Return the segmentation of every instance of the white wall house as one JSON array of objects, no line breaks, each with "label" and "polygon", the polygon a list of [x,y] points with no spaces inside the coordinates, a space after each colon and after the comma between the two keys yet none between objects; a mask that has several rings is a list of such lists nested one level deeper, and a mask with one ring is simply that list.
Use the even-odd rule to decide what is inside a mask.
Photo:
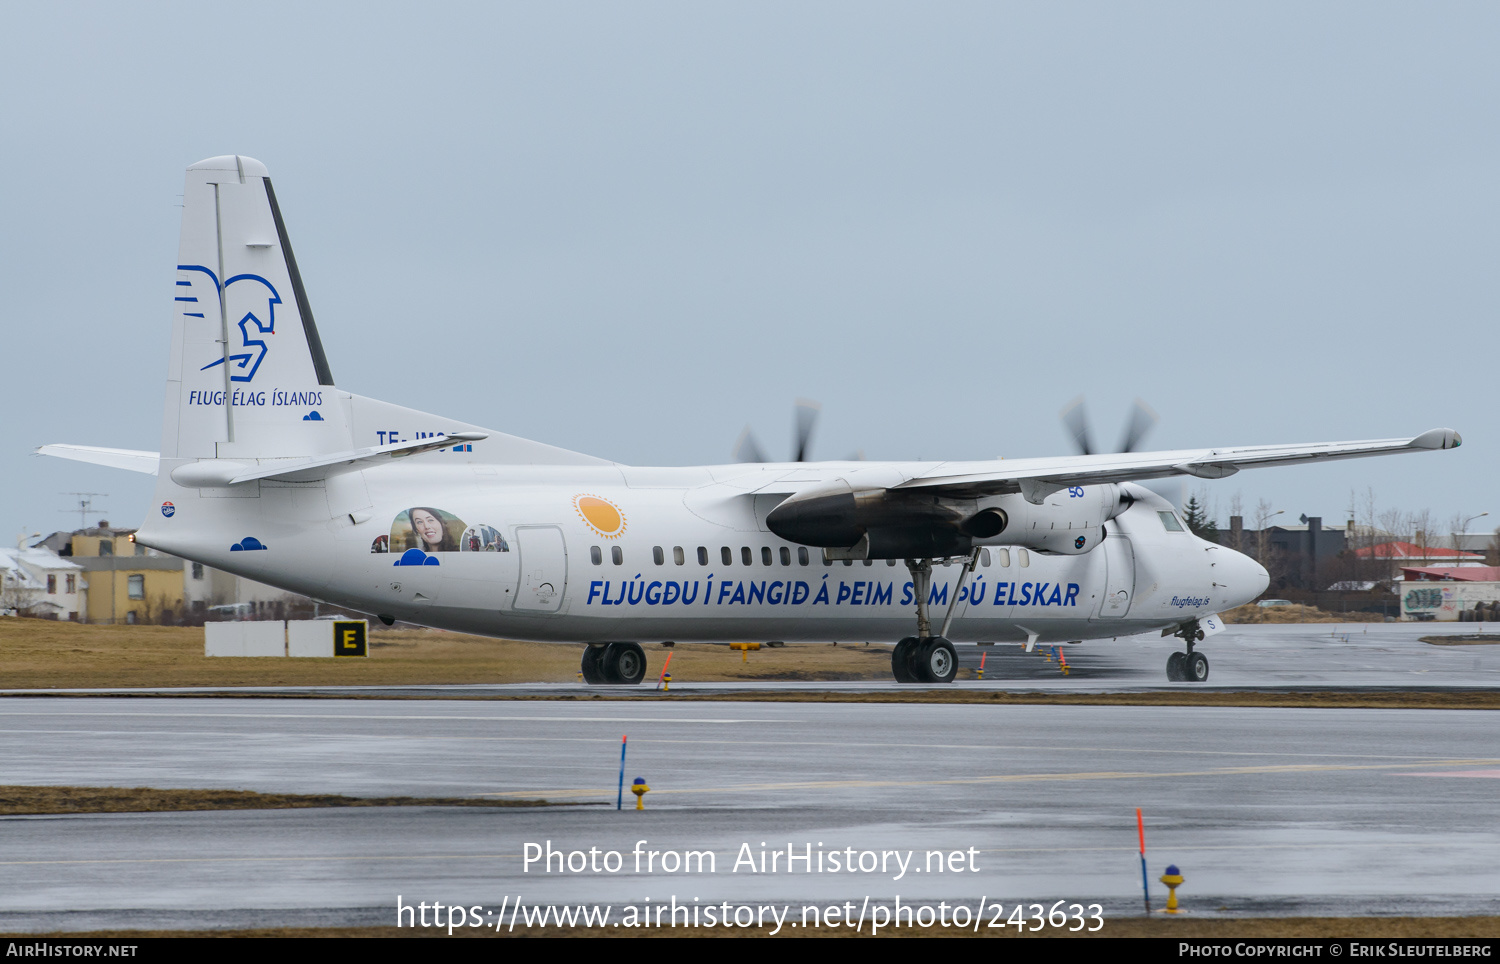
[{"label": "white wall house", "polygon": [[44,548],[0,548],[0,614],[78,621],[86,610],[86,585],[83,567]]}]

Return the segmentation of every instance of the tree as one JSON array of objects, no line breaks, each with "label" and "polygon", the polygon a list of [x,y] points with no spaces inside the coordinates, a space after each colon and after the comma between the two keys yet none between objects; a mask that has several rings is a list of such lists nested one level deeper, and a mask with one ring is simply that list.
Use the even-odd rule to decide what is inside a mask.
[{"label": "tree", "polygon": [[12,570],[0,568],[0,614],[22,616],[31,616],[42,601],[42,594],[39,588],[31,585],[20,569]]},{"label": "tree", "polygon": [[1199,502],[1196,495],[1189,498],[1183,509],[1184,520],[1193,534],[1208,541],[1218,542],[1218,528],[1215,520],[1210,517],[1207,511]]}]

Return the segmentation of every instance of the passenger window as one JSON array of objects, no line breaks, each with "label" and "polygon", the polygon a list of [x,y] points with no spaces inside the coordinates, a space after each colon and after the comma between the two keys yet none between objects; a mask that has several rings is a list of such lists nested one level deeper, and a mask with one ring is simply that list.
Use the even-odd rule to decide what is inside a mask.
[{"label": "passenger window", "polygon": [[1029,551],[1024,548],[1018,550],[1019,564],[1022,568],[1029,567],[1030,560],[1029,557]]},{"label": "passenger window", "polygon": [[752,550],[747,545],[741,548],[741,555],[742,561],[745,566],[753,566],[753,557]]},{"label": "passenger window", "polygon": [[800,566],[807,566],[809,563],[809,557],[807,547],[798,547],[798,561]]},{"label": "passenger window", "polygon": [[611,557],[613,564],[617,566],[622,565],[623,561],[623,555],[621,547],[617,545],[611,547]]},{"label": "passenger window", "polygon": [[897,564],[897,560],[893,558],[886,560],[886,564],[890,567],[895,567]]},{"label": "passenger window", "polygon": [[685,557],[683,548],[679,546],[673,548],[674,563],[679,566],[685,565]]},{"label": "passenger window", "polygon": [[983,567],[991,567],[991,556],[990,552],[987,548],[981,550],[981,561]]},{"label": "passenger window", "polygon": [[591,563],[597,566],[602,564],[602,553],[599,546],[591,546],[590,551]]},{"label": "passenger window", "polygon": [[1184,530],[1174,513],[1166,511],[1158,511],[1158,514],[1166,530],[1180,532]]},{"label": "passenger window", "polygon": [[733,564],[733,554],[731,548],[727,547],[721,547],[721,558],[724,565],[728,566]]},{"label": "passenger window", "polygon": [[700,546],[697,550],[698,565],[703,566],[708,566],[708,552],[706,548]]},{"label": "passenger window", "polygon": [[770,547],[762,547],[761,553],[763,565],[770,567],[773,563],[773,555]]},{"label": "passenger window", "polygon": [[653,558],[654,564],[659,566],[664,564],[664,555],[662,547],[656,545],[653,549]]},{"label": "passenger window", "polygon": [[779,551],[781,565],[786,566],[790,566],[791,564],[790,548],[782,546]]},{"label": "passenger window", "polygon": [[1002,568],[1010,568],[1011,562],[1010,551],[1004,547],[998,550],[999,563]]},{"label": "passenger window", "polygon": [[846,558],[842,560],[844,567],[852,567],[853,563],[851,559]]},{"label": "passenger window", "polygon": [[863,562],[864,567],[869,567],[873,566],[873,560],[866,558]]}]

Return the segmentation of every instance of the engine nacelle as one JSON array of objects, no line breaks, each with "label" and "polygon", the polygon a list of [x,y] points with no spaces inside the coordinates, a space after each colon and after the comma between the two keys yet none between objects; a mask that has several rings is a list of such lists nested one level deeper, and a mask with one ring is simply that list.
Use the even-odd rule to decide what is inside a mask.
[{"label": "engine nacelle", "polygon": [[1103,539],[1103,524],[1126,508],[1118,485],[1108,484],[1057,490],[1035,505],[1019,493],[973,499],[945,498],[916,490],[860,489],[841,481],[825,488],[796,494],[771,511],[766,519],[769,530],[790,541],[847,552],[858,558],[919,558],[965,554],[977,545],[1013,545],[1062,554],[1081,554],[1091,550]]},{"label": "engine nacelle", "polygon": [[[1103,524],[1128,508],[1129,499],[1122,500],[1119,485],[1102,484],[1062,489],[1051,494],[1039,504],[1034,504],[1019,494],[990,497],[977,501],[978,511],[964,522],[963,527],[977,545],[1014,545],[1052,553],[1076,555],[1090,551],[1104,539]],[[995,523],[1003,520],[1004,524],[995,532]]]}]

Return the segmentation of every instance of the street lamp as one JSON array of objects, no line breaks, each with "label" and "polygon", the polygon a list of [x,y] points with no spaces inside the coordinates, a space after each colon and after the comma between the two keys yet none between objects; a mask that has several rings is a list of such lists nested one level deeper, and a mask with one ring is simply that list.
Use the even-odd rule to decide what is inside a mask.
[{"label": "street lamp", "polygon": [[1257,561],[1264,567],[1266,560],[1266,528],[1270,520],[1279,515],[1284,514],[1285,510],[1278,510],[1267,515],[1257,517],[1258,530],[1257,535]]},{"label": "street lamp", "polygon": [[1462,536],[1467,534],[1469,523],[1478,518],[1488,516],[1489,512],[1483,512],[1477,515],[1471,516],[1465,519],[1461,527],[1461,531],[1453,534],[1454,547],[1455,551],[1463,551],[1460,541]]}]

